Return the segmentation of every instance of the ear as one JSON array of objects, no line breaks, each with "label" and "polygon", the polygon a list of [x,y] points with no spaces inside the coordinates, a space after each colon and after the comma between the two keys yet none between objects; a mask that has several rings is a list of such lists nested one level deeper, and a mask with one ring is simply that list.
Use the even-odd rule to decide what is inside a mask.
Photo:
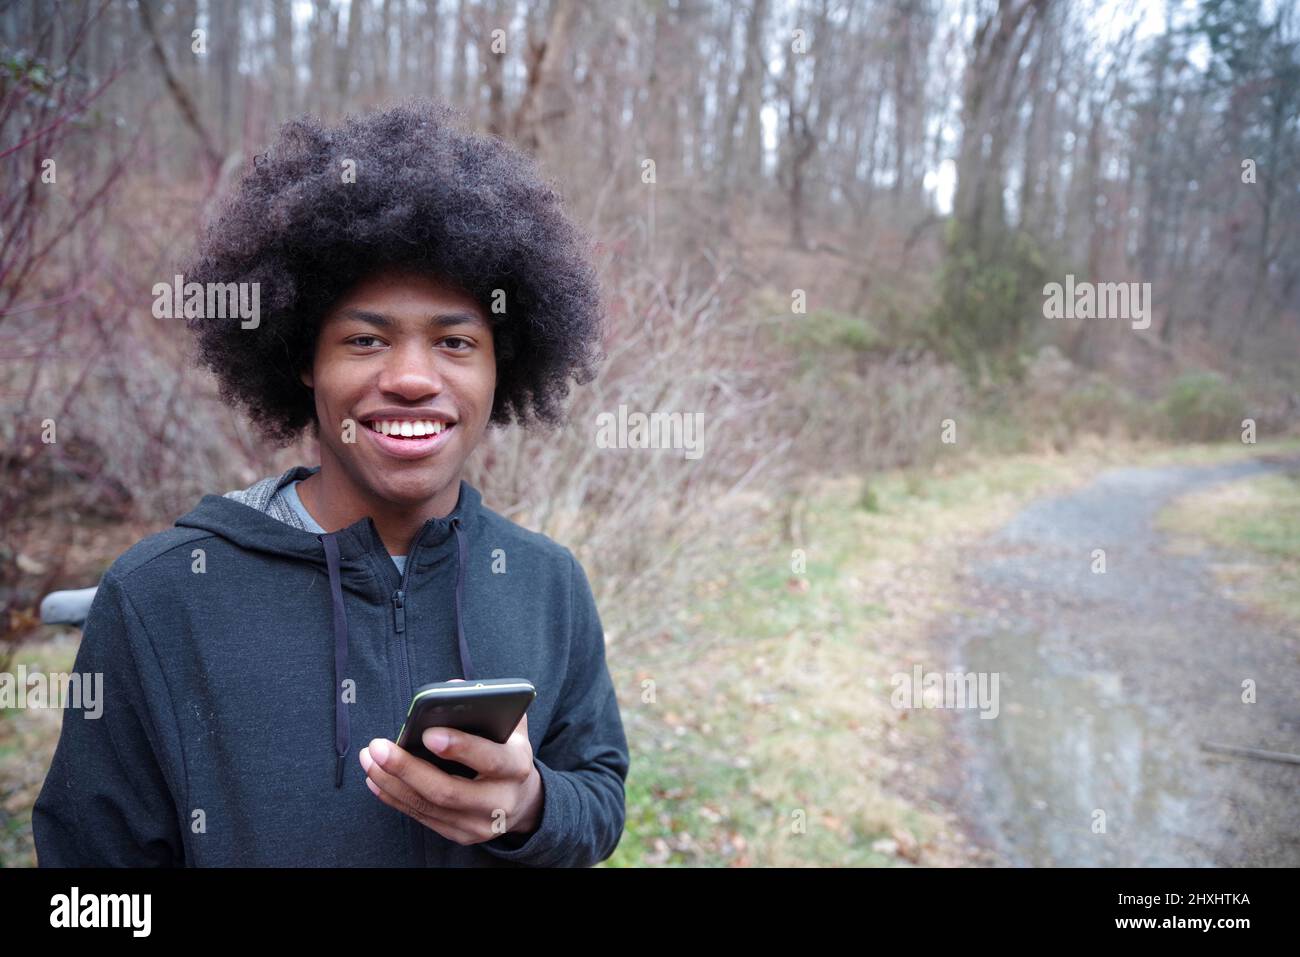
[{"label": "ear", "polygon": [[302,369],[299,375],[300,379],[307,388],[314,389],[314,380],[310,369]]}]

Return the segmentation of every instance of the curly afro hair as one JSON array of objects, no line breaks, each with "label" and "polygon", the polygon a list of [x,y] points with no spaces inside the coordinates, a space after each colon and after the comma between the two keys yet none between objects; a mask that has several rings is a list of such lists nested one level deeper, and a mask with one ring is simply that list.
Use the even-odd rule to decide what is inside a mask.
[{"label": "curly afro hair", "polygon": [[[185,283],[259,283],[259,323],[245,330],[238,319],[186,319],[197,339],[199,363],[215,372],[223,400],[242,407],[265,437],[279,445],[291,444],[309,425],[318,436],[313,392],[300,381],[299,372],[311,366],[320,320],[343,293],[372,270],[389,266],[414,269],[459,286],[479,302],[492,324],[498,380],[490,424],[561,423],[569,382],[590,383],[602,354],[599,285],[585,235],[564,215],[558,190],[543,178],[533,160],[501,139],[457,128],[463,116],[444,104],[422,100],[384,111],[346,117],[337,127],[305,115],[282,124],[277,141],[253,163],[206,230],[184,276]],[[491,310],[497,289],[504,293],[505,313]],[[344,181],[351,160],[356,181]]]}]

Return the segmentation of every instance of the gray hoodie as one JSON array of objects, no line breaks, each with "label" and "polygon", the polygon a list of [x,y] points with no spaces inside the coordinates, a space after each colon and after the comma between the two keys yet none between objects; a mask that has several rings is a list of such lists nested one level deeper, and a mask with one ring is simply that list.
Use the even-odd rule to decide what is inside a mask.
[{"label": "gray hoodie", "polygon": [[[238,492],[206,496],[171,529],[147,537],[118,558],[103,577],[85,625],[75,671],[104,674],[102,715],[95,719],[68,707],[53,762],[33,810],[33,829],[40,866],[589,866],[611,856],[622,835],[629,756],[617,700],[606,662],[602,627],[587,577],[570,550],[485,508],[477,490],[462,480],[457,506],[449,516],[430,519],[415,537],[400,573],[369,517],[328,535],[309,532],[281,495],[285,486],[318,470],[299,466]],[[529,735],[543,788],[543,812],[537,830],[464,847],[383,803],[368,790],[357,752],[374,737],[395,738],[417,686],[456,677],[525,677],[539,692],[528,712]]]}]

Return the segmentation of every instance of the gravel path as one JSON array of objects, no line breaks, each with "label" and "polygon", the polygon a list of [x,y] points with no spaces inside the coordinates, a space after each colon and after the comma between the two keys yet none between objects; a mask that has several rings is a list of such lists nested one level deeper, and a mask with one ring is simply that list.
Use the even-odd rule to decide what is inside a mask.
[{"label": "gravel path", "polygon": [[[1199,745],[1206,741],[1300,754],[1300,633],[1262,620],[1223,595],[1204,555],[1180,556],[1166,550],[1164,536],[1151,526],[1160,509],[1184,492],[1298,463],[1253,462],[1207,467],[1130,468],[1107,472],[1081,491],[1036,503],[964,556],[966,598],[948,633],[951,672],[998,672],[998,715],[990,720],[972,708],[950,711],[961,772],[952,776],[946,796],[1003,863],[1025,866],[1300,866],[1300,765],[1204,752]],[[1257,703],[1243,704],[1243,680],[1255,681]],[[1094,549],[1105,549],[1106,572],[1093,573]]]}]

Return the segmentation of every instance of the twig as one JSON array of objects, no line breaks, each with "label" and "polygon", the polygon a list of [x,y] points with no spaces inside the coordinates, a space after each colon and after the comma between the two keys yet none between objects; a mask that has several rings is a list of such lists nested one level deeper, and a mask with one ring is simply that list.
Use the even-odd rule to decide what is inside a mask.
[{"label": "twig", "polygon": [[1201,748],[1208,751],[1256,758],[1263,760],[1269,760],[1283,763],[1300,764],[1300,755],[1296,754],[1206,742],[1201,742]]}]

